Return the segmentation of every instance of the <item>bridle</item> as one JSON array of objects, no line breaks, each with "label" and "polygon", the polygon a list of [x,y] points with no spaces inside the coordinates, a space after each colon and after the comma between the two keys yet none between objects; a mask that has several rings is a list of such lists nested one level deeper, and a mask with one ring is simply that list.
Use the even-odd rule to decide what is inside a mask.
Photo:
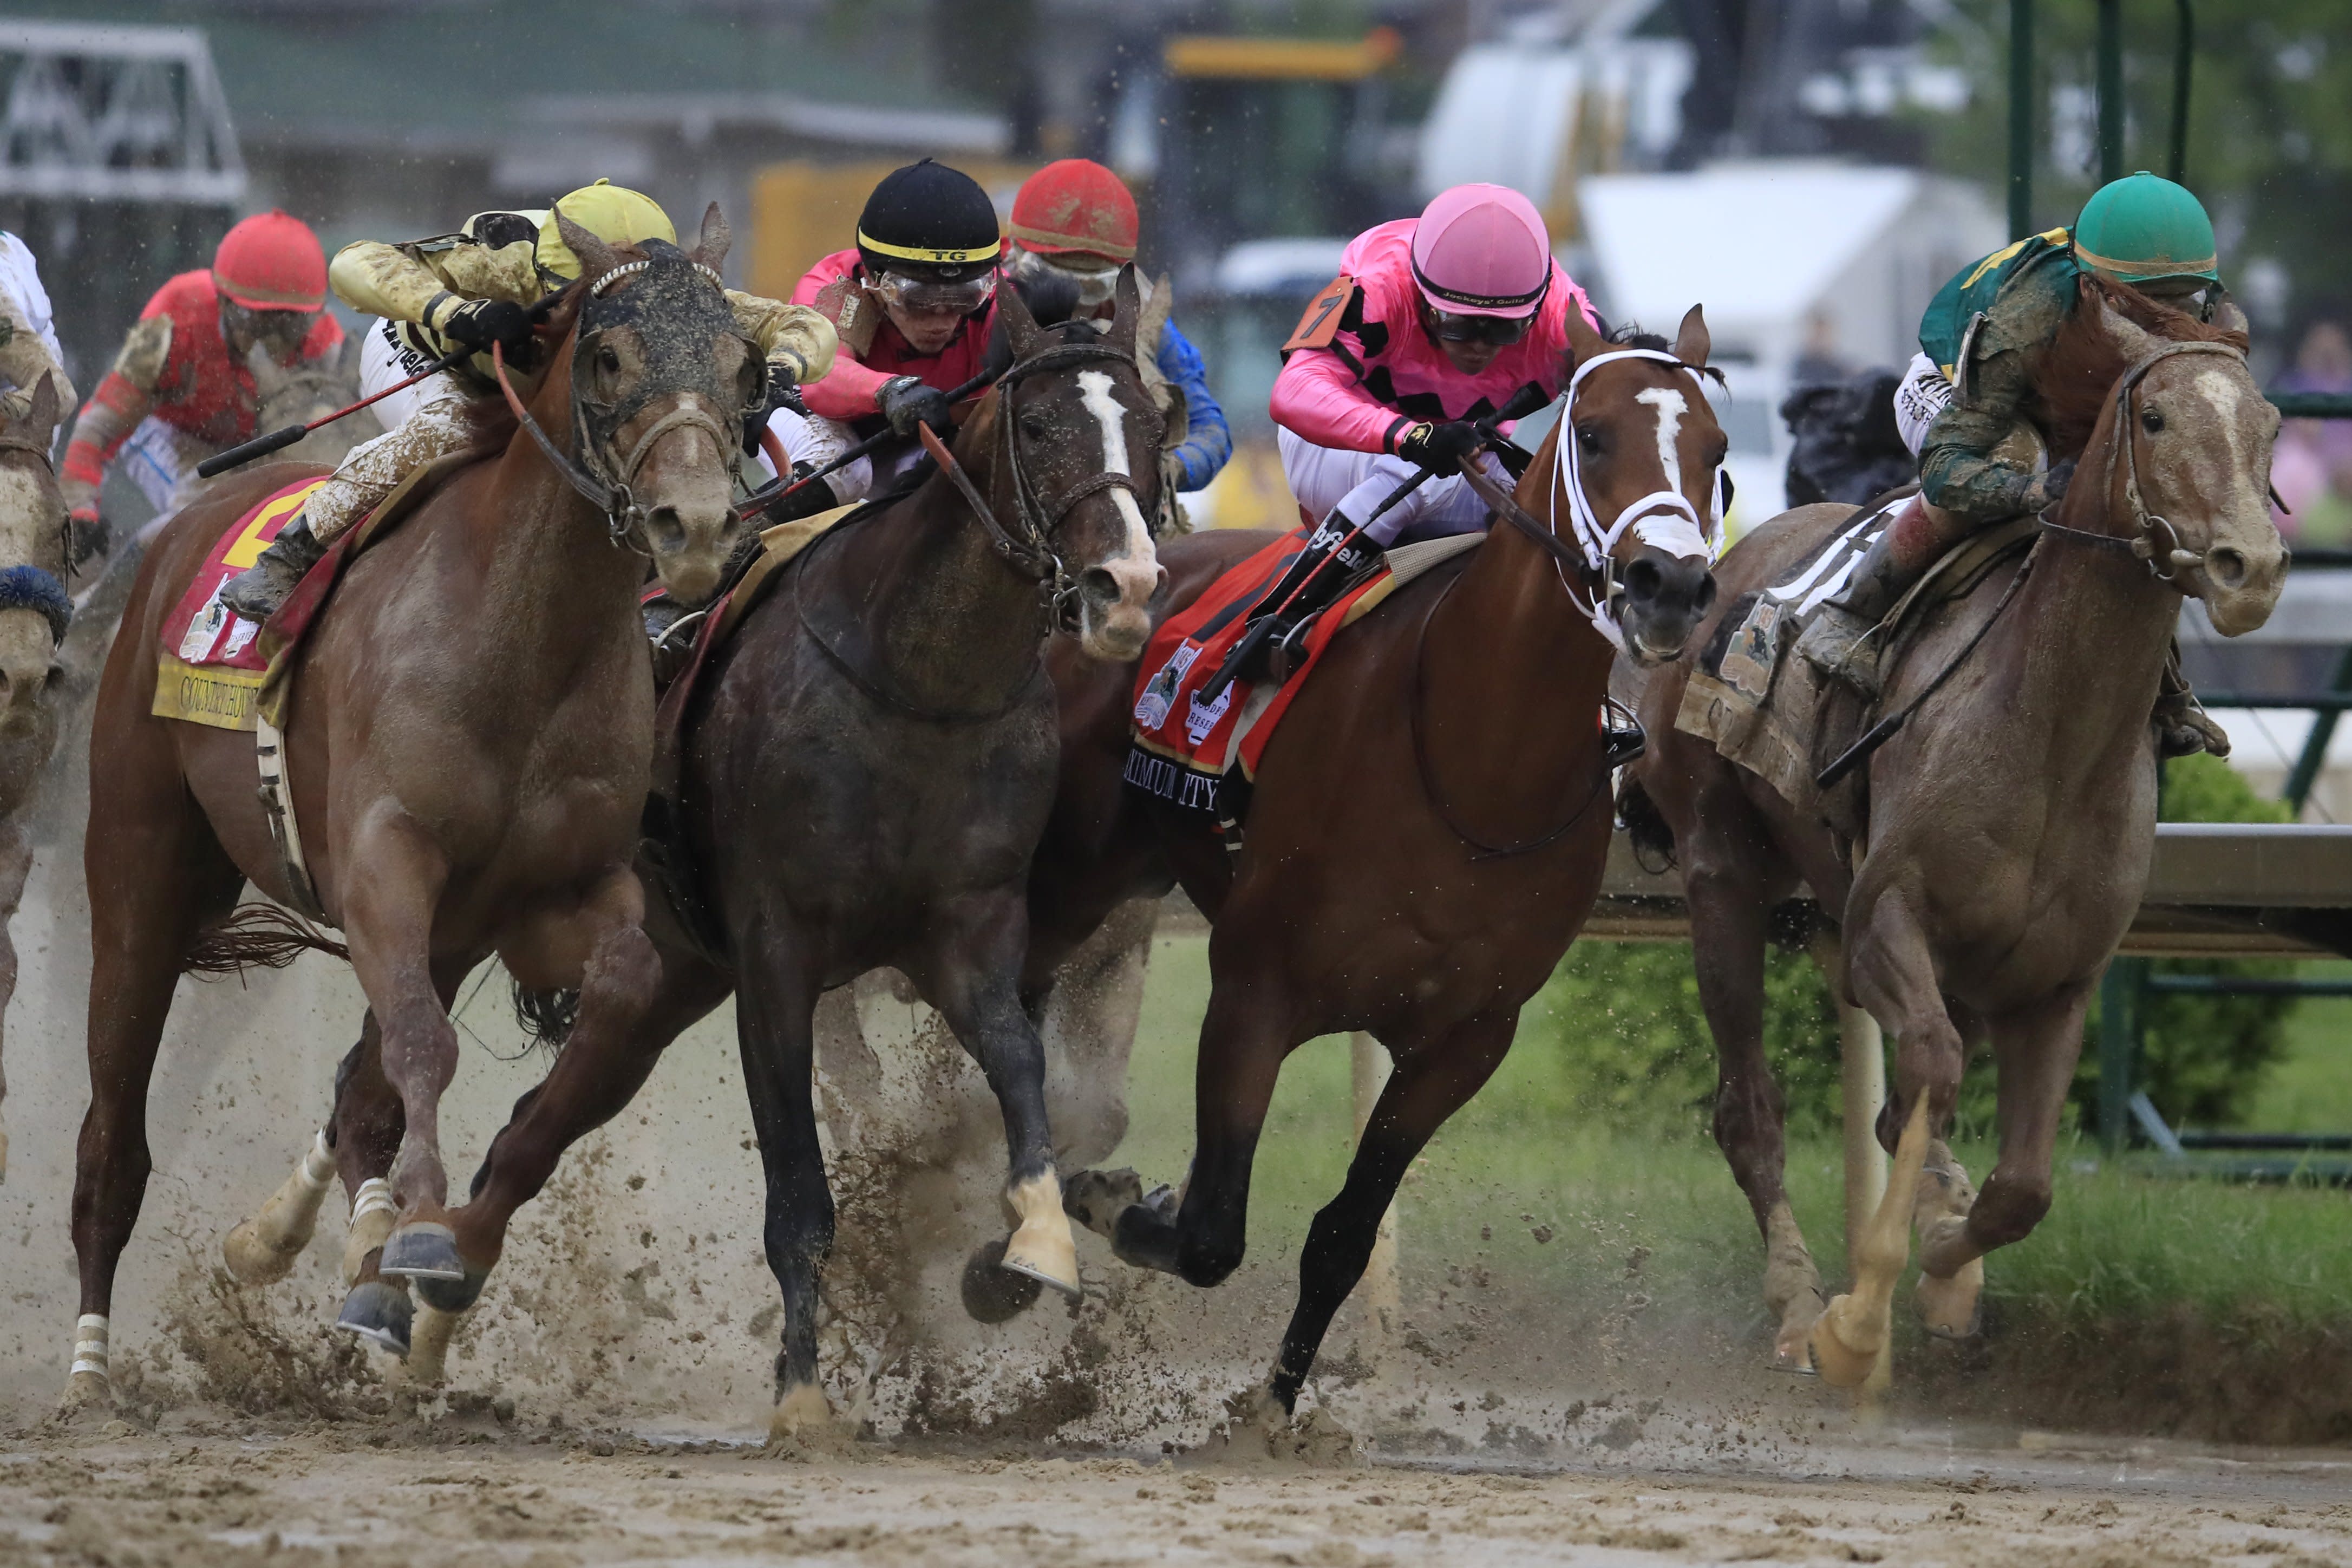
[{"label": "bridle", "polygon": [[2126,554],[2141,563],[2152,576],[2187,596],[2194,596],[2193,587],[2183,581],[2183,574],[2202,564],[2202,557],[2182,547],[2177,529],[2168,519],[2147,509],[2136,462],[2139,433],[2135,397],[2139,383],[2162,361],[2187,353],[2223,354],[2243,370],[2244,354],[2229,344],[2208,341],[2164,342],[2120,375],[2111,395],[2117,406],[2115,417],[2121,439],[2108,447],[2104,489],[2111,492],[2119,445],[2125,477],[2125,500],[2133,528],[2129,534],[2110,534],[2061,525],[2052,518],[2059,502],[2042,511],[2037,521],[2044,533],[2061,542]]},{"label": "bridle", "polygon": [[1053,542],[1061,526],[1080,501],[1112,489],[1127,489],[1141,510],[1143,497],[1131,475],[1103,470],[1079,481],[1046,505],[1022,463],[1011,403],[1011,391],[1027,377],[1087,363],[1114,363],[1134,372],[1134,356],[1104,340],[1055,344],[1011,365],[997,380],[998,465],[1009,480],[1019,532],[1007,528],[946,445],[927,425],[918,427],[924,447],[962,498],[993,543],[995,554],[1015,573],[1040,584],[1052,618],[1059,630],[1077,629],[1072,611],[1078,592]]},{"label": "bridle", "polygon": [[[651,558],[651,552],[642,541],[647,514],[630,487],[656,442],[682,426],[701,429],[710,436],[734,479],[740,480],[741,444],[704,407],[698,394],[656,419],[614,465],[605,452],[612,436],[656,398],[682,389],[657,384],[643,388],[626,403],[610,406],[593,404],[583,393],[578,367],[579,342],[596,328],[583,318],[574,325],[574,363],[569,389],[571,424],[580,448],[577,458],[562,450],[530,414],[507,376],[502,345],[492,345],[493,372],[509,409],[556,472],[605,517],[610,544]],[[636,259],[609,269],[588,285],[583,317],[615,283],[655,268],[689,269],[725,297],[717,272],[685,257]]]}]

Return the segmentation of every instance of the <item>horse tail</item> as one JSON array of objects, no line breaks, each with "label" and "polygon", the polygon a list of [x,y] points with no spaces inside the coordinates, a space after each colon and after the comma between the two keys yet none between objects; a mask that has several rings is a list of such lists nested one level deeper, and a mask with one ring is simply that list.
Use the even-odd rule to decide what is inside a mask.
[{"label": "horse tail", "polygon": [[518,982],[512,985],[513,1006],[519,1026],[532,1037],[534,1044],[559,1049],[566,1042],[577,1018],[581,994],[577,988],[562,989],[530,990]]},{"label": "horse tail", "polygon": [[183,972],[201,976],[226,976],[255,966],[275,970],[286,969],[307,950],[349,961],[349,949],[307,919],[269,903],[247,903],[201,928],[183,958]]},{"label": "horse tail", "polygon": [[1629,770],[1623,776],[1616,801],[1617,816],[1628,831],[1638,863],[1653,875],[1662,874],[1676,866],[1675,832],[1665,817]]}]

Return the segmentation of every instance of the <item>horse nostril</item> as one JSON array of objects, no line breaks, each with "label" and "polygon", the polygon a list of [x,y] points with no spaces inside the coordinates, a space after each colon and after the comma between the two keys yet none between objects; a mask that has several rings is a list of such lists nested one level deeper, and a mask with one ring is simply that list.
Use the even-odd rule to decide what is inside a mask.
[{"label": "horse nostril", "polygon": [[1717,595],[1717,584],[1709,572],[1702,574],[1699,584],[1693,596],[1694,614],[1702,616],[1708,613]]},{"label": "horse nostril", "polygon": [[2248,574],[2248,563],[2242,552],[2233,547],[2217,546],[2208,551],[2205,560],[2205,568],[2209,578],[2222,587],[2234,589],[2242,584]]},{"label": "horse nostril", "polygon": [[1656,598],[1663,585],[1663,574],[1655,563],[1646,558],[1635,560],[1624,569],[1622,579],[1625,595],[1631,603],[1644,604]]},{"label": "horse nostril", "polygon": [[685,525],[678,510],[674,505],[664,504],[654,507],[646,515],[646,528],[649,542],[657,552],[668,552],[681,547],[685,540]]}]

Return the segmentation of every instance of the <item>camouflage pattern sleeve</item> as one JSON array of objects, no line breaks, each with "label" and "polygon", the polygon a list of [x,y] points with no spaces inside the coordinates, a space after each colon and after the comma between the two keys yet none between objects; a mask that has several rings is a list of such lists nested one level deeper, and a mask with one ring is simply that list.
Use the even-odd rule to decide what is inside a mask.
[{"label": "camouflage pattern sleeve", "polygon": [[2028,416],[2023,411],[2044,351],[2074,305],[2074,277],[2047,266],[2021,273],[2002,292],[1979,325],[1952,401],[1931,425],[1919,457],[1923,492],[1928,501],[1956,514],[1987,522],[2019,514],[2034,504],[2036,473],[1994,456],[1995,450]]},{"label": "camouflage pattern sleeve", "polygon": [[832,367],[837,344],[836,331],[831,321],[810,306],[787,304],[748,293],[728,290],[727,296],[740,328],[759,345],[765,359],[783,362],[793,369],[795,384],[803,385],[823,378]]}]

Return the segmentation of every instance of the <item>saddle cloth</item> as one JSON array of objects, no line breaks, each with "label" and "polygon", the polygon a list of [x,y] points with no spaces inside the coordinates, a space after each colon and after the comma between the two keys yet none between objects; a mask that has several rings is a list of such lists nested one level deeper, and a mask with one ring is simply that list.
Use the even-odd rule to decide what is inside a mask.
[{"label": "saddle cloth", "polygon": [[[1872,718],[1856,694],[1823,677],[1806,659],[1788,655],[1820,606],[1842,591],[1862,559],[1916,492],[1908,488],[1882,498],[1840,523],[1779,583],[1743,595],[1723,616],[1696,661],[1675,721],[1676,730],[1707,740],[1727,759],[1767,780],[1790,805],[1822,816],[1841,832],[1857,836],[1865,812],[1857,773],[1826,795],[1814,783],[1820,771],[1858,738]],[[1933,608],[1966,596],[1997,564],[2027,548],[2037,530],[2034,518],[2024,517],[1979,531],[1944,553],[1888,613],[1875,636],[1885,639],[1880,668],[1890,679],[1906,645]]]},{"label": "saddle cloth", "polygon": [[1303,530],[1284,536],[1230,568],[1194,603],[1165,622],[1154,634],[1141,660],[1131,724],[1132,747],[1123,775],[1129,785],[1181,806],[1217,814],[1217,785],[1234,770],[1254,784],[1260,759],[1281,718],[1339,632],[1371,611],[1408,581],[1480,543],[1484,533],[1464,533],[1392,549],[1382,567],[1322,611],[1305,635],[1304,657],[1287,681],[1234,682],[1213,701],[1202,701],[1201,689],[1222,665],[1246,628],[1249,611],[1306,547],[1308,532]]},{"label": "saddle cloth", "polygon": [[226,580],[252,565],[328,476],[310,477],[284,486],[239,516],[219,539],[159,631],[158,677],[152,714],[232,731],[255,731],[257,715],[265,702],[283,703],[289,657],[316,621],[348,561],[412,512],[448,475],[503,447],[501,443],[454,451],[414,469],[366,519],[342,535],[298,585],[276,615],[261,628],[231,615],[218,600]]}]

